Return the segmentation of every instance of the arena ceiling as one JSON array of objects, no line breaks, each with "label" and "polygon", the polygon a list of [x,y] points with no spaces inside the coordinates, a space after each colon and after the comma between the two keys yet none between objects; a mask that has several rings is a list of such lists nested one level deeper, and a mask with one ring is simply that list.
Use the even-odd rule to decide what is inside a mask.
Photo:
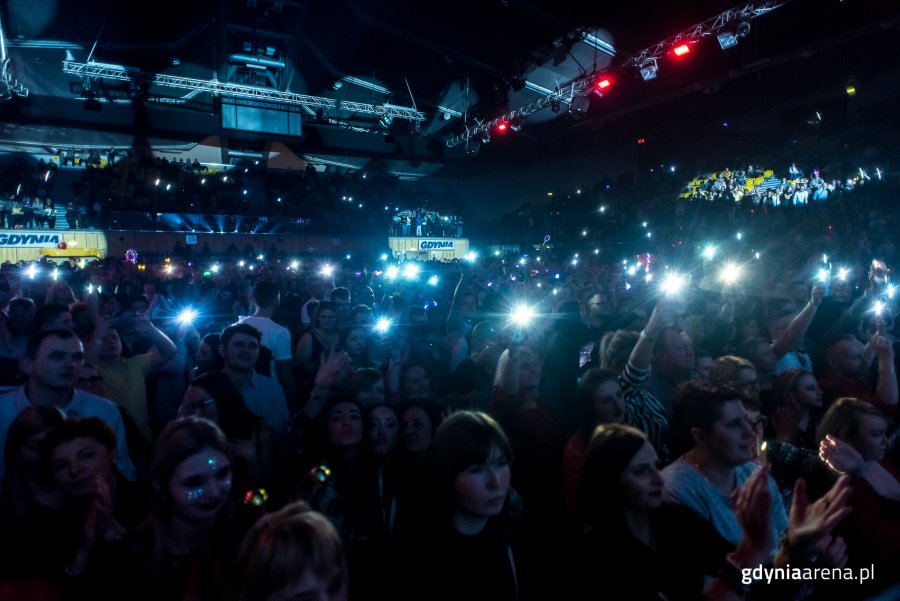
[{"label": "arena ceiling", "polygon": [[[791,107],[802,97],[840,97],[850,81],[868,93],[879,88],[878,102],[886,102],[898,94],[898,17],[896,3],[889,0],[794,0],[753,21],[751,31],[736,47],[722,51],[714,38],[703,41],[686,61],[660,58],[658,78],[643,82],[636,69],[622,68],[623,58],[737,5],[731,0],[707,0],[600,2],[537,0],[463,0],[450,3],[362,0],[309,1],[273,0],[108,1],[104,0],[8,0],[0,12],[11,74],[29,93],[3,102],[2,148],[145,144],[158,148],[187,148],[215,134],[223,148],[223,163],[234,157],[265,155],[276,141],[310,161],[356,168],[377,159],[391,171],[414,177],[438,172],[463,173],[546,156],[580,152],[593,145],[614,146],[654,128],[673,129],[764,105]],[[235,104],[204,89],[177,88],[143,80],[86,79],[63,72],[63,61],[123,66],[130,72],[256,87],[375,107],[390,105],[422,113],[421,121],[348,110],[293,105],[291,117],[277,105],[241,101]],[[450,147],[445,142],[464,131],[462,123],[491,119],[543,96],[541,90],[585,73],[606,70],[614,78],[611,92],[601,97],[590,93],[557,111],[546,108],[524,118],[521,129],[482,145],[479,140]],[[585,44],[585,33],[600,43]],[[269,132],[245,131],[259,126]]]}]

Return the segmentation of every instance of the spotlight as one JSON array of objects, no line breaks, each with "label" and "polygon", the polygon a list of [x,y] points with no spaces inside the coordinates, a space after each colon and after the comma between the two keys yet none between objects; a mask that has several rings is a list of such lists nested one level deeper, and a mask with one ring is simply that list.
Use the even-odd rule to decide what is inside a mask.
[{"label": "spotlight", "polygon": [[375,325],[375,330],[383,335],[389,331],[391,324],[391,320],[383,317],[379,318]]},{"label": "spotlight", "polygon": [[658,65],[655,58],[651,58],[641,64],[639,68],[640,74],[643,80],[646,81],[654,79],[657,77],[658,69]]},{"label": "spotlight", "polygon": [[509,123],[507,122],[501,121],[501,122],[497,124],[496,128],[498,132],[502,134],[506,132],[509,128]]},{"label": "spotlight", "polygon": [[320,271],[321,275],[328,277],[332,276],[334,272],[334,267],[331,265],[327,264],[322,267]]},{"label": "spotlight", "polygon": [[738,40],[735,34],[731,32],[724,32],[717,35],[717,39],[720,46],[723,50],[736,46],[738,42]]},{"label": "spotlight", "polygon": [[690,46],[685,43],[674,47],[672,51],[675,56],[680,57],[690,53]]},{"label": "spotlight", "polygon": [[602,97],[606,92],[608,92],[612,85],[612,80],[608,77],[603,77],[596,82],[594,88],[595,93]]},{"label": "spotlight", "polygon": [[715,256],[716,250],[715,246],[709,245],[704,248],[702,255],[706,259],[711,259]]},{"label": "spotlight", "polygon": [[389,265],[386,270],[386,275],[389,280],[396,279],[399,273],[398,267],[394,265]]}]

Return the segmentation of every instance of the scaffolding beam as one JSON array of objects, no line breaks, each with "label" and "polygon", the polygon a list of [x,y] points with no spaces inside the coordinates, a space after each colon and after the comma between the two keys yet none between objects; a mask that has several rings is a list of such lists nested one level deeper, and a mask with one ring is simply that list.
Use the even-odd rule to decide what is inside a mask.
[{"label": "scaffolding beam", "polygon": [[533,101],[515,110],[487,122],[476,120],[476,124],[471,126],[466,125],[463,133],[447,139],[445,145],[449,148],[465,143],[476,136],[490,136],[490,131],[502,122],[511,122],[515,120],[524,118],[556,103],[562,103],[571,104],[575,96],[589,87],[591,79],[587,78],[579,78],[556,91]]},{"label": "scaffolding beam", "polygon": [[726,11],[701,23],[695,25],[669,38],[642,50],[626,60],[626,65],[638,68],[647,62],[660,57],[673,48],[684,43],[694,43],[701,39],[718,33],[735,23],[748,22],[753,19],[764,15],[786,4],[790,0],[774,0],[776,1],[752,2]]},{"label": "scaffolding beam", "polygon": [[105,79],[130,82],[140,85],[151,85],[204,92],[216,95],[273,102],[285,105],[309,107],[314,110],[321,109],[328,111],[345,111],[360,115],[366,115],[378,117],[386,116],[418,122],[424,121],[427,117],[424,113],[412,108],[388,104],[380,105],[343,101],[333,99],[246,85],[162,74],[153,74],[122,66],[94,62],[86,63],[63,61],[63,72],[89,80]]},{"label": "scaffolding beam", "polygon": [[[748,3],[726,11],[650,47],[644,49],[618,63],[618,68],[642,68],[649,64],[655,64],[655,60],[679,44],[695,42],[702,38],[718,33],[735,23],[747,22],[770,12],[788,3],[791,0],[767,0]],[[612,69],[605,69],[584,74],[560,87],[555,91],[516,110],[486,122],[475,119],[475,125],[465,125],[465,129],[461,134],[448,138],[445,143],[448,148],[465,143],[476,136],[490,135],[491,130],[500,123],[527,116],[559,102],[571,103],[575,95],[585,91],[600,74]]]}]

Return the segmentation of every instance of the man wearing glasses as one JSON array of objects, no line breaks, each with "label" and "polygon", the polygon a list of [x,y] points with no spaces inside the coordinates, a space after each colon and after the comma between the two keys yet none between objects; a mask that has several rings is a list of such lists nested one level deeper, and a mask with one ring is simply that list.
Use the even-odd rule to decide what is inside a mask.
[{"label": "man wearing glasses", "polygon": [[[688,431],[694,446],[661,472],[666,482],[663,494],[664,501],[687,506],[713,525],[722,537],[736,545],[742,540],[742,529],[731,502],[732,492],[746,481],[757,467],[753,462],[757,444],[757,429],[763,424],[751,417],[745,407],[743,393],[735,389],[697,382],[689,382],[681,387],[676,404],[676,414],[679,424]],[[775,481],[768,477],[772,500],[770,521],[773,532],[772,556],[788,523],[787,514]]]}]

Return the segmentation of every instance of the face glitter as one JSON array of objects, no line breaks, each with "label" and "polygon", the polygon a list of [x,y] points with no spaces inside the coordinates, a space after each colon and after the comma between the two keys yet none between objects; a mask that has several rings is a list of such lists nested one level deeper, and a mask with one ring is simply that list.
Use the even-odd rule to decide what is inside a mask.
[{"label": "face glitter", "polygon": [[205,489],[202,487],[197,487],[199,488],[194,488],[187,491],[186,496],[187,500],[191,502],[195,502],[203,497],[205,493]]},{"label": "face glitter", "polygon": [[215,472],[217,467],[217,461],[216,457],[209,457],[207,461],[208,466],[210,467],[211,471]]}]

